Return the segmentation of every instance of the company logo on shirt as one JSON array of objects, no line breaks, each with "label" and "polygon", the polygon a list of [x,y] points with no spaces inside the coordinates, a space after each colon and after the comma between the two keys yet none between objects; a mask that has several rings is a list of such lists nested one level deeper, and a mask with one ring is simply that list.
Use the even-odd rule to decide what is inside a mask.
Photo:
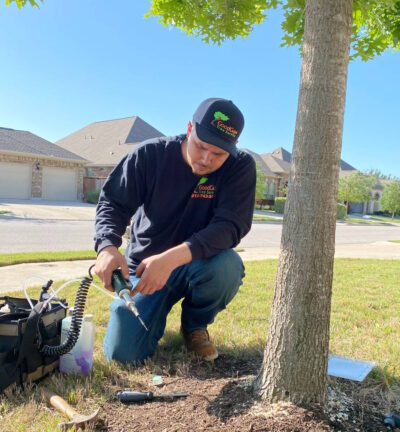
[{"label": "company logo on shirt", "polygon": [[213,199],[215,195],[216,186],[212,185],[208,185],[204,184],[208,181],[208,177],[201,177],[199,181],[191,196],[191,198],[200,199]]}]

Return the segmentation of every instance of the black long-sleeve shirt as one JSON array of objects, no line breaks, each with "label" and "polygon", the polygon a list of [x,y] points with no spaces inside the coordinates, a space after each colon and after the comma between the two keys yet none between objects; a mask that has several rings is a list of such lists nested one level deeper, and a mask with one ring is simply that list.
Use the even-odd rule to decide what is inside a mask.
[{"label": "black long-sleeve shirt", "polygon": [[131,227],[131,240],[125,254],[130,268],[134,269],[145,258],[159,253],[185,242],[189,245],[193,260],[208,258],[213,256],[225,249],[235,247],[248,232],[251,226],[254,205],[256,177],[255,162],[249,154],[239,150],[237,158],[230,156],[217,171],[202,177],[194,174],[183,158],[181,147],[186,135],[146,141],[129,153],[110,174],[103,187],[97,208],[95,223],[96,230],[95,247],[97,252],[109,245],[120,246],[122,242],[122,237],[133,215]]}]

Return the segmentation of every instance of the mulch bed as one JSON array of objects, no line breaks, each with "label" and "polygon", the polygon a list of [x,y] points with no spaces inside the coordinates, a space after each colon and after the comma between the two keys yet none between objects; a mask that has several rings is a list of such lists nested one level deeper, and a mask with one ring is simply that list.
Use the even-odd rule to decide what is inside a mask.
[{"label": "mulch bed", "polygon": [[160,388],[149,386],[146,390],[156,393],[189,392],[189,397],[167,401],[157,400],[126,405],[115,402],[108,402],[103,405],[103,423],[96,430],[121,432],[138,431],[172,432],[205,431],[255,432],[259,431],[284,432],[340,431],[369,432],[387,431],[383,424],[384,402],[366,390],[366,384],[358,384],[338,379],[329,379],[328,397],[329,403],[325,412],[298,407],[288,403],[269,405],[254,397],[250,384],[257,374],[261,360],[239,361],[221,355],[212,365],[195,362],[183,373],[179,371],[171,371],[164,379],[164,385]]}]

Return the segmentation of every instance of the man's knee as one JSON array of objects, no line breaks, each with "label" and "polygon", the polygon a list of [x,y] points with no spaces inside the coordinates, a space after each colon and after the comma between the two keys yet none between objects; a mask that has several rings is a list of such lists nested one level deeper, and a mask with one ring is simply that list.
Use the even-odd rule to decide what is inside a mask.
[{"label": "man's knee", "polygon": [[121,300],[114,300],[110,306],[110,318],[107,327],[104,343],[104,353],[107,361],[115,360],[122,363],[143,363],[146,358],[150,357],[154,354],[155,348],[152,343],[148,333],[142,327],[136,318]]},{"label": "man's knee", "polygon": [[224,277],[228,277],[231,281],[238,280],[242,280],[244,276],[244,266],[242,260],[238,254],[232,249],[228,249],[215,256],[210,259],[210,266],[216,270],[218,275],[222,274]]},{"label": "man's knee", "polygon": [[206,267],[212,272],[214,281],[219,286],[224,287],[239,286],[242,282],[244,275],[244,268],[243,263],[239,255],[233,249],[229,249],[222,252],[208,260],[207,259]]},{"label": "man's knee", "polygon": [[215,300],[221,303],[223,308],[230,302],[237,292],[242,282],[244,275],[244,268],[243,263],[239,255],[230,248],[209,259],[200,261],[191,281],[193,298],[196,298],[196,303],[201,303],[201,296],[208,303],[211,297],[215,297]]}]

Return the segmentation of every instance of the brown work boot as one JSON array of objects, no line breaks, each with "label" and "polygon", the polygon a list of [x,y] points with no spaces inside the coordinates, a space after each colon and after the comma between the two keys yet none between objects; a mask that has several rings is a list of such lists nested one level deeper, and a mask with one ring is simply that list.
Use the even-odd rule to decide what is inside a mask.
[{"label": "brown work boot", "polygon": [[214,344],[210,340],[209,334],[207,330],[201,329],[195,330],[191,332],[186,332],[181,329],[181,332],[184,338],[186,346],[188,350],[194,352],[197,356],[201,357],[205,361],[210,361],[215,360],[218,356],[218,352]]}]

